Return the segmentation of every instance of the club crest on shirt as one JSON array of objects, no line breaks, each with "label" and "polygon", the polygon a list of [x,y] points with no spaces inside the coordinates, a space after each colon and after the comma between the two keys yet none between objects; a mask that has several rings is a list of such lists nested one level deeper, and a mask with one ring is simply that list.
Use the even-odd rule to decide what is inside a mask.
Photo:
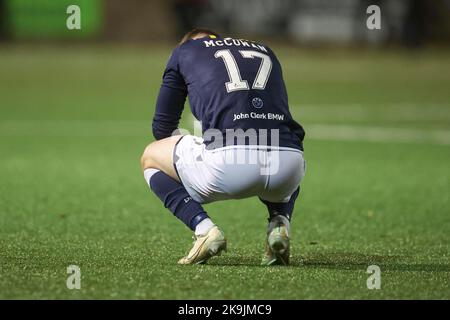
[{"label": "club crest on shirt", "polygon": [[264,104],[262,99],[258,98],[260,97],[256,97],[252,99],[252,103],[253,107],[258,109],[262,108]]}]

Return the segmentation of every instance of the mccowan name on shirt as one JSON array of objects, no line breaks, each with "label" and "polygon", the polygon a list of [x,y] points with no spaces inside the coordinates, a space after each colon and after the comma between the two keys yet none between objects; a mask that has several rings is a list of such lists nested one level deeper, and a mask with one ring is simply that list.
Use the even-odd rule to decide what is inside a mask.
[{"label": "mccowan name on shirt", "polygon": [[247,40],[228,38],[226,38],[222,40],[211,40],[203,41],[205,45],[205,47],[228,46],[239,46],[252,48],[257,49],[264,52],[267,52],[267,49],[263,46],[252,42]]},{"label": "mccowan name on shirt", "polygon": [[234,114],[233,122],[237,120],[245,119],[249,119],[249,118],[253,119],[272,120],[284,121],[284,116],[283,114],[265,113],[260,113],[252,112],[250,113],[244,113]]}]

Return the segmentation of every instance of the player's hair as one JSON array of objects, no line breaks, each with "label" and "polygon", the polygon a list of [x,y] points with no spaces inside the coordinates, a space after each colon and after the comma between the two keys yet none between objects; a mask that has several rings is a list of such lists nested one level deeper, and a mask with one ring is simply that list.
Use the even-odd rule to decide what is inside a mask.
[{"label": "player's hair", "polygon": [[185,34],[179,44],[182,44],[196,36],[200,34],[213,35],[211,36],[219,37],[220,35],[212,30],[200,28],[195,28]]}]

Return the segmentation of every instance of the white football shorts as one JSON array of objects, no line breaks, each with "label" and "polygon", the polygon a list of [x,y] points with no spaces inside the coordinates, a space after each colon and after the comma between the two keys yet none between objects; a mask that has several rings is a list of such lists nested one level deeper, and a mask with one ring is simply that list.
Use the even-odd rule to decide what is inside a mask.
[{"label": "white football shorts", "polygon": [[257,196],[266,201],[278,203],[288,202],[292,194],[298,187],[305,173],[305,162],[302,151],[293,148],[266,146],[239,145],[207,150],[202,138],[190,135],[185,135],[178,142],[175,148],[173,156],[174,164],[179,177],[190,196],[199,203],[207,203],[220,200],[248,198],[253,196]]}]

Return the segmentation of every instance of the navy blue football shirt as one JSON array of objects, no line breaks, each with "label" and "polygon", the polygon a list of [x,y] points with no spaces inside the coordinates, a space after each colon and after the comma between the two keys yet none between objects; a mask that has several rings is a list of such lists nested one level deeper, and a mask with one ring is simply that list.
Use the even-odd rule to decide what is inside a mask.
[{"label": "navy blue football shirt", "polygon": [[[169,136],[177,129],[187,96],[188,97],[192,113],[202,124],[203,136],[208,149],[237,144],[255,144],[252,136],[256,136],[258,145],[276,145],[303,150],[302,142],[305,134],[301,125],[294,121],[289,111],[287,94],[280,63],[271,49],[266,46],[247,40],[208,36],[198,39],[192,39],[176,47],[170,57],[163,75],[163,80],[157,101],[156,110],[153,121],[153,133],[156,139],[161,139]],[[235,132],[244,132],[244,140],[237,138]]]}]

